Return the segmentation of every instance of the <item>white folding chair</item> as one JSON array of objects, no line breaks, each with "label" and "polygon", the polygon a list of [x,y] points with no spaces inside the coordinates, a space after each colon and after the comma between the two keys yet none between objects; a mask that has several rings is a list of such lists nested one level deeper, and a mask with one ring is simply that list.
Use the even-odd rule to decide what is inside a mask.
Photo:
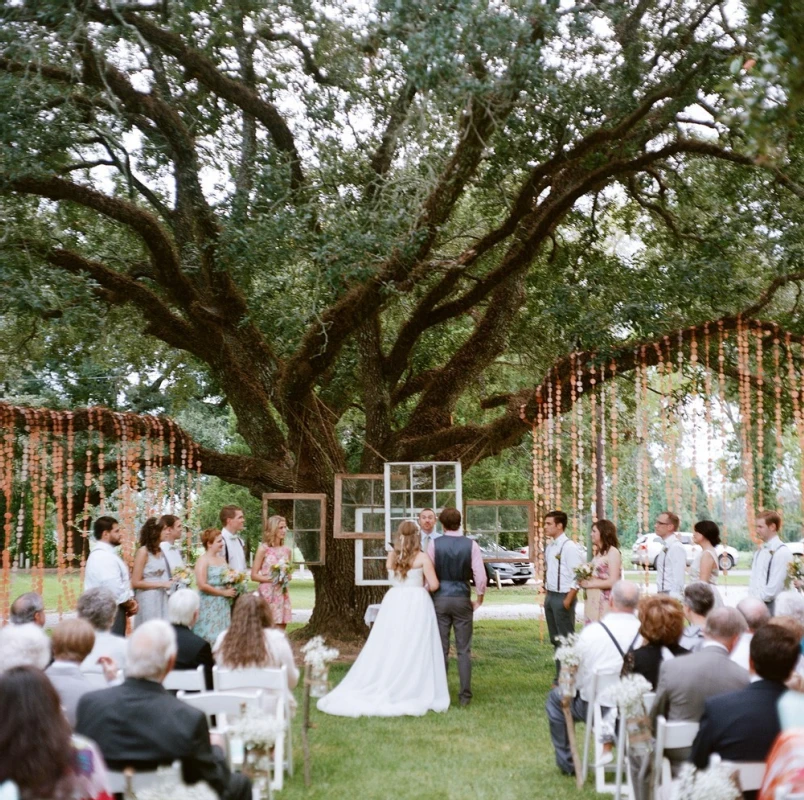
[{"label": "white folding chair", "polygon": [[643,696],[643,703],[646,713],[650,713],[656,698],[656,692],[646,692]]},{"label": "white folding chair", "polygon": [[[599,672],[595,671],[592,677],[590,694],[587,711],[582,771],[584,782],[588,773],[590,742],[594,734],[594,753],[595,765],[599,762],[603,753],[602,744],[598,735],[602,726],[602,712],[599,698],[610,688],[617,684],[620,679],[620,673]],[[616,784],[606,784],[605,778],[606,766],[614,770],[616,766],[613,761],[611,765],[601,766],[595,766],[595,786],[597,792],[616,792]],[[611,710],[611,714],[616,715],[616,710]]]},{"label": "white folding chair", "polygon": [[120,772],[109,770],[107,774],[109,782],[110,794],[122,794],[126,797],[130,797],[138,792],[166,782],[177,783],[182,783],[181,762],[176,760],[170,767],[163,767],[158,770],[137,772],[134,768],[129,767]]},{"label": "white folding chair", "polygon": [[[630,762],[626,760],[629,750],[629,740],[625,717],[623,709],[619,707],[618,712],[621,721],[618,732],[617,745],[617,764],[616,779],[615,800],[620,800],[623,795],[623,777],[626,783],[624,795],[628,798],[633,798],[634,791],[631,779]],[[643,707],[646,714],[650,712],[656,697],[656,692],[646,692],[643,696]]]},{"label": "white folding chair", "polygon": [[204,670],[204,666],[200,666],[194,670],[173,670],[167,674],[163,681],[163,685],[166,690],[172,691],[201,692],[206,690],[206,686]]},{"label": "white folding chair", "polygon": [[290,692],[288,687],[286,666],[277,667],[230,669],[213,666],[213,684],[216,691],[227,691],[245,689],[260,689],[265,693],[276,696],[276,701],[284,706],[284,718],[286,722],[286,734],[285,738],[287,757],[286,769],[289,775],[293,776],[293,765]]},{"label": "white folding chair", "polygon": [[709,767],[714,766],[719,764],[725,767],[732,773],[737,773],[740,788],[743,792],[752,791],[757,791],[761,788],[764,778],[766,770],[766,766],[765,762],[739,762],[722,760],[719,754],[714,753],[710,756]]},{"label": "white folding chair", "polygon": [[[207,691],[189,694],[180,690],[177,694],[177,698],[190,705],[202,711],[207,717],[212,731],[222,734],[226,732],[226,718],[241,716],[248,707],[262,708],[262,692],[258,690],[254,691],[234,692],[223,693],[215,691]],[[216,717],[216,727],[212,729],[211,724],[211,717]]]},{"label": "white folding chair", "polygon": [[665,797],[670,797],[672,789],[672,774],[669,760],[664,757],[664,750],[691,747],[699,728],[699,723],[691,721],[674,721],[668,722],[663,715],[658,715],[656,722],[656,739],[654,748],[653,769],[653,800],[661,800]]}]

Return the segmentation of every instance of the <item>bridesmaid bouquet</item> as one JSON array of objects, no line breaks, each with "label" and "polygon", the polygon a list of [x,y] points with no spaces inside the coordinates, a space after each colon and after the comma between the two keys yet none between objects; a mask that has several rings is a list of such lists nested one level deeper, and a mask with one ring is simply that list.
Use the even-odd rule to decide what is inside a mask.
[{"label": "bridesmaid bouquet", "polygon": [[223,583],[228,586],[234,587],[238,595],[246,593],[248,589],[248,584],[249,576],[244,572],[232,569],[228,569],[224,574],[223,579]]},{"label": "bridesmaid bouquet", "polygon": [[799,558],[795,557],[788,565],[785,585],[789,588],[792,583],[792,588],[801,591],[804,587],[804,562]]},{"label": "bridesmaid bouquet", "polygon": [[270,573],[271,583],[279,588],[283,594],[287,594],[289,585],[295,566],[292,562],[283,558],[271,565],[269,575]]},{"label": "bridesmaid bouquet", "polygon": [[593,577],[594,567],[592,563],[584,563],[574,568],[574,573],[576,581],[579,582],[591,579]]},{"label": "bridesmaid bouquet", "polygon": [[171,576],[172,580],[177,586],[177,588],[188,588],[192,583],[193,577],[193,573],[192,569],[186,566],[181,566],[174,569]]}]

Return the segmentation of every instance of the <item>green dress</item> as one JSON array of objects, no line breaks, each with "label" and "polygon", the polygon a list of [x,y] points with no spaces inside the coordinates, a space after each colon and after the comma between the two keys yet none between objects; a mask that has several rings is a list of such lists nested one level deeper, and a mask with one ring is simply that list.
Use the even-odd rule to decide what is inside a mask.
[{"label": "green dress", "polygon": [[[212,595],[200,590],[200,607],[198,620],[192,631],[212,644],[213,644],[221,632],[229,628],[231,617],[231,599],[223,596]],[[220,587],[224,586],[223,577],[229,566],[207,566],[207,581],[211,586]]]}]

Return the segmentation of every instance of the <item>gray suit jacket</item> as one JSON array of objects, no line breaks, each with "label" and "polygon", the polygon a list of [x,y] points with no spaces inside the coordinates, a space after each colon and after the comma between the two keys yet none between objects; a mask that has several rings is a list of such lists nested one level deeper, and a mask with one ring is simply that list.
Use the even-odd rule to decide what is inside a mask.
[{"label": "gray suit jacket", "polygon": [[78,664],[74,664],[63,662],[54,662],[47,668],[45,672],[59,695],[63,711],[71,726],[75,728],[78,702],[83,695],[96,690],[83,674]]},{"label": "gray suit jacket", "polygon": [[[654,730],[657,716],[661,714],[669,721],[676,720],[701,721],[707,698],[745,688],[749,683],[749,673],[731,660],[726,649],[718,646],[706,646],[699,651],[683,657],[663,662],[660,671],[655,701],[651,711],[651,719]],[[686,760],[689,756],[689,748],[685,751],[673,751],[667,755],[674,760]]]}]

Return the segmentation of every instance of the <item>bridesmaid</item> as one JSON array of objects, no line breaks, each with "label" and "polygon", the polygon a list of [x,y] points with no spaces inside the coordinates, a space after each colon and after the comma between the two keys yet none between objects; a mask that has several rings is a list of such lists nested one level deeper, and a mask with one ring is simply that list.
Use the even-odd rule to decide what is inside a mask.
[{"label": "bridesmaid", "polygon": [[267,601],[270,608],[274,627],[284,631],[292,618],[291,601],[287,588],[274,583],[271,574],[271,567],[283,560],[289,565],[293,557],[291,551],[284,543],[287,530],[287,523],[285,518],[277,514],[268,519],[265,525],[262,542],[256,553],[251,572],[251,578],[259,583],[258,592]]},{"label": "bridesmaid", "polygon": [[591,578],[580,582],[580,586],[587,590],[587,595],[596,595],[597,603],[593,601],[585,606],[585,615],[587,622],[600,620],[610,609],[611,588],[622,576],[621,566],[622,562],[616,527],[610,520],[602,519],[592,525],[592,542],[595,555],[592,561],[593,573]]},{"label": "bridesmaid", "polygon": [[140,532],[140,546],[135,555],[132,572],[131,583],[139,607],[134,622],[135,627],[153,619],[168,619],[167,607],[168,591],[171,586],[169,567],[160,546],[163,528],[154,516],[146,520]]},{"label": "bridesmaid", "polygon": [[224,584],[225,575],[229,568],[223,554],[224,543],[221,531],[210,527],[201,533],[201,542],[206,552],[199,558],[195,566],[195,577],[200,596],[199,618],[192,631],[213,645],[220,633],[229,627],[231,618],[231,598],[237,597],[235,588]]}]

